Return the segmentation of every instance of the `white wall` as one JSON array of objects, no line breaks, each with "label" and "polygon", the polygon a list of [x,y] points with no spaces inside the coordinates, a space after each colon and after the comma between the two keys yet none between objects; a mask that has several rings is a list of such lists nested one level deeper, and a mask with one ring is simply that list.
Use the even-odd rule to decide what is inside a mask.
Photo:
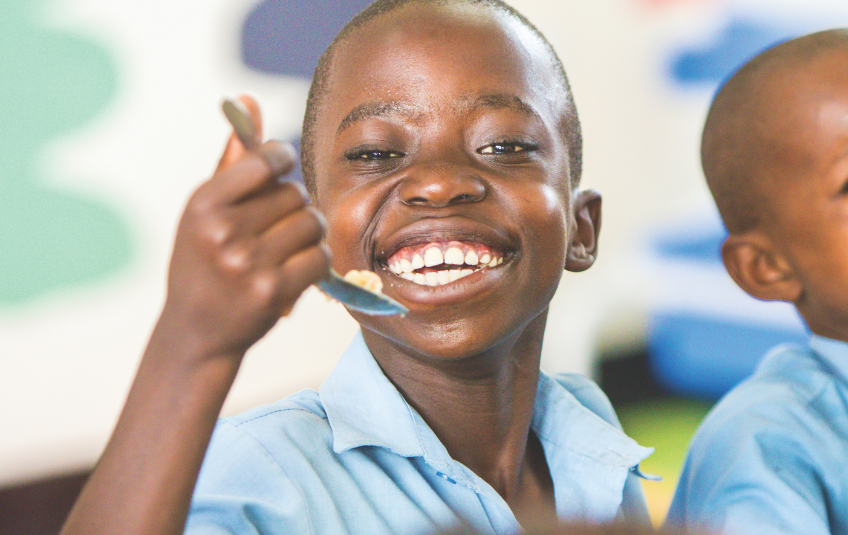
[{"label": "white wall", "polygon": [[[242,67],[236,54],[240,24],[253,3],[230,0],[51,0],[31,20],[37,27],[80,35],[108,51],[120,74],[116,95],[106,109],[85,125],[50,141],[39,151],[38,166],[53,187],[93,197],[119,211],[128,220],[136,251],[130,264],[101,281],[66,287],[20,303],[0,305],[0,485],[90,466],[96,459],[113,425],[164,295],[165,273],[176,222],[188,194],[210,173],[228,130],[218,111],[222,97],[247,90],[257,95],[277,128],[268,135],[285,138],[298,130],[308,83],[303,79],[261,76]],[[635,266],[644,235],[657,224],[693,213],[711,213],[696,157],[699,132],[713,86],[680,90],[664,75],[669,52],[681,44],[708,40],[733,14],[796,19],[799,13],[834,13],[848,21],[844,0],[767,1],[515,0],[511,3],[533,20],[559,50],[570,76],[585,130],[585,186],[599,189],[604,196],[604,219],[598,264],[586,274],[566,275],[552,311],[543,364],[548,370],[590,372],[600,332],[606,345],[639,342],[645,306],[651,295],[650,277]],[[304,387],[317,387],[357,328],[342,309],[311,290],[289,317],[251,351],[224,410],[229,413],[272,400]]]}]

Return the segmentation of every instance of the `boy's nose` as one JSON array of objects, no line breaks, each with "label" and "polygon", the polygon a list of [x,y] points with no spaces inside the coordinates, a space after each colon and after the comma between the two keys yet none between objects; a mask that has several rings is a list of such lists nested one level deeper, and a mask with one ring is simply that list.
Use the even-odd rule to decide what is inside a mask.
[{"label": "boy's nose", "polygon": [[485,183],[479,178],[468,172],[464,172],[453,169],[418,169],[406,177],[398,190],[402,203],[412,206],[446,207],[452,205],[478,202],[486,198],[487,190]]}]

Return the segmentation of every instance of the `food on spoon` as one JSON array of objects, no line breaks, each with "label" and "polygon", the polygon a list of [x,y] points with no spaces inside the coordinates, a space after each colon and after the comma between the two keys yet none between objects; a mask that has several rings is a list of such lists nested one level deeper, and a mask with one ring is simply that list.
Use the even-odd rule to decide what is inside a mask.
[{"label": "food on spoon", "polygon": [[350,270],[344,275],[343,279],[376,294],[381,294],[383,285],[382,281],[376,273],[366,270]]}]

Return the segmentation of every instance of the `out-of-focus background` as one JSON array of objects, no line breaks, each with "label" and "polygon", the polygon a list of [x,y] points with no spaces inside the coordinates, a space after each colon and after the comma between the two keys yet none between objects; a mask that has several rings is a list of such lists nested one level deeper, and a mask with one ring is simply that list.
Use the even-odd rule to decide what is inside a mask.
[{"label": "out-of-focus background", "polygon": [[[0,400],[0,534],[31,535],[53,533],[106,442],[164,297],[166,269],[177,219],[189,194],[212,170],[229,131],[219,110],[222,98],[249,90],[264,107],[269,136],[297,141],[309,77],[320,52],[346,20],[368,3],[362,0],[4,0],[0,25]],[[723,232],[702,180],[698,159],[699,131],[712,95],[721,81],[743,60],[772,42],[823,28],[848,25],[846,0],[511,0],[552,41],[568,70],[585,131],[585,184],[604,195],[604,220],[598,264],[585,274],[566,274],[553,304],[542,362],[547,372],[576,371],[598,379],[618,409],[627,432],[658,451],[642,467],[665,478],[645,485],[655,523],[664,518],[689,436],[714,401],[749,372],[771,344],[806,340],[802,325],[788,306],[747,299],[725,275],[717,255]],[[309,290],[293,313],[252,350],[223,411],[230,414],[320,384],[357,328],[340,306]]]}]

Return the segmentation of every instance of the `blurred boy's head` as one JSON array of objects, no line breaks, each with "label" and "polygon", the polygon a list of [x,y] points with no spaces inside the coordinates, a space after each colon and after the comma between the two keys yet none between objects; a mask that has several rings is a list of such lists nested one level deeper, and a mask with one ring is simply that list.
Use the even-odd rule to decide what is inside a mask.
[{"label": "blurred boy's head", "polygon": [[848,30],[829,30],[787,41],[758,55],[731,77],[715,98],[706,122],[702,143],[702,161],[707,181],[729,234],[721,254],[731,276],[746,292],[760,299],[792,301],[814,333],[848,341]]},{"label": "blurred boy's head", "polygon": [[580,134],[576,113],[564,72],[549,44],[524,19],[500,2],[491,0],[377,1],[340,33],[317,68],[305,119],[303,144],[304,178],[312,197],[327,219],[327,240],[336,270],[369,269],[382,277],[384,291],[409,308],[406,318],[355,315],[372,350],[380,343],[401,345],[428,356],[453,359],[480,354],[498,344],[517,344],[530,324],[537,335],[543,331],[546,311],[564,269],[586,270],[594,260],[601,201],[596,193],[575,191],[580,172]]}]

